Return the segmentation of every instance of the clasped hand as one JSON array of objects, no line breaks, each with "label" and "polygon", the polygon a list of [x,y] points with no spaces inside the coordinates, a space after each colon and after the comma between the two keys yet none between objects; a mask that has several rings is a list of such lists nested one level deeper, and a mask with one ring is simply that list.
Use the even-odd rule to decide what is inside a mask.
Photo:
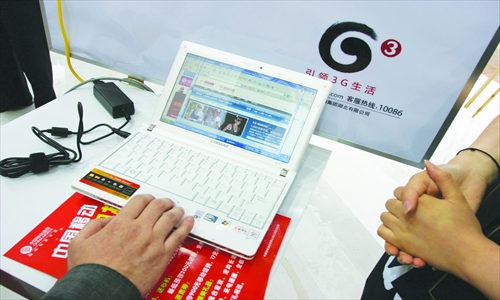
[{"label": "clasped hand", "polygon": [[418,197],[418,204],[412,211],[408,210],[400,199],[391,199],[385,204],[388,211],[381,215],[382,224],[378,230],[378,234],[391,245],[407,253],[419,258],[413,262],[417,267],[425,264],[423,260],[438,269],[456,274],[459,270],[458,262],[462,261],[468,253],[464,253],[462,246],[472,242],[483,236],[479,222],[460,189],[453,178],[449,173],[429,162],[426,162],[426,171],[430,179],[434,182],[442,197],[439,199],[428,194],[423,194]]}]

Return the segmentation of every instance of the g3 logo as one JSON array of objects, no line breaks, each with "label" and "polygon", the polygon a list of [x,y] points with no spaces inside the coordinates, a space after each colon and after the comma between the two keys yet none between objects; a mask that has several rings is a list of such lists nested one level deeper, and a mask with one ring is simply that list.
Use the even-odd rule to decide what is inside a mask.
[{"label": "g3 logo", "polygon": [[[340,22],[334,24],[327,29],[320,40],[319,47],[320,56],[326,64],[335,70],[345,73],[353,73],[358,72],[364,69],[370,64],[372,57],[372,53],[368,44],[364,41],[355,37],[351,37],[344,39],[341,43],[341,49],[345,54],[356,56],[356,60],[351,64],[347,65],[339,63],[331,56],[331,46],[334,40],[344,33],[353,31],[365,34],[376,41],[377,39],[377,35],[373,29],[364,24],[353,22]],[[384,55],[388,57],[396,57],[401,51],[401,45],[397,40],[386,40],[382,45],[381,50]]]},{"label": "g3 logo", "polygon": [[391,39],[384,42],[381,47],[381,50],[384,55],[388,57],[394,57],[400,54],[401,50],[401,45],[398,41]]}]

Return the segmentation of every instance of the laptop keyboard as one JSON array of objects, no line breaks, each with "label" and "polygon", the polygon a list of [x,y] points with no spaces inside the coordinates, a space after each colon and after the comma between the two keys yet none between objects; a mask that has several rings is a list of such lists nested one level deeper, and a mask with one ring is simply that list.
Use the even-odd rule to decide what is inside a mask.
[{"label": "laptop keyboard", "polygon": [[285,187],[285,182],[265,175],[192,150],[161,139],[150,136],[142,133],[138,133],[103,162],[101,166],[111,169],[117,172],[187,199],[217,210],[227,217],[261,229],[266,222],[273,208]]}]

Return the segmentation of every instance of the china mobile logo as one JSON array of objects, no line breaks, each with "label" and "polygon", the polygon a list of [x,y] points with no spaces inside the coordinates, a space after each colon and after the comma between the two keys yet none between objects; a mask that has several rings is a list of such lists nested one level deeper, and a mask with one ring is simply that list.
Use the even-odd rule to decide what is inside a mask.
[{"label": "china mobile logo", "polygon": [[[364,70],[370,63],[372,59],[372,52],[367,42],[359,38],[355,37],[345,38],[341,43],[341,50],[346,54],[356,56],[356,60],[350,64],[341,64],[334,59],[331,54],[331,46],[336,39],[343,34],[349,32],[358,32],[364,34],[375,41],[377,40],[377,36],[374,30],[368,26],[364,24],[353,22],[338,22],[329,27],[325,32],[320,40],[319,47],[320,56],[325,63],[333,69],[345,73],[354,73]],[[401,53],[401,44],[397,41],[393,39],[389,39],[382,43],[381,48],[381,52],[387,57],[395,57]]]}]

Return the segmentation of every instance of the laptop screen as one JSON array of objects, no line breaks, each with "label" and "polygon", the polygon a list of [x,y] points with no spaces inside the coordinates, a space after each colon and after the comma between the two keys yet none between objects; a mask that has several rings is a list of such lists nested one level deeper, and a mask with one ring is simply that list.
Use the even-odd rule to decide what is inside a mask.
[{"label": "laptop screen", "polygon": [[211,138],[217,141],[238,147],[284,162],[288,163],[317,93],[317,90],[269,76],[188,53],[186,57],[161,117],[161,121]]}]

